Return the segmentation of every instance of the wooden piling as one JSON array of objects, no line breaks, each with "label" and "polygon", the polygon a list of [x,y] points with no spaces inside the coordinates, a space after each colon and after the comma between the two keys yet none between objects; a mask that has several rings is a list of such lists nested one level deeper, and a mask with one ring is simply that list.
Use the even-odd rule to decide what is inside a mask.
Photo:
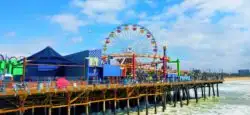
[{"label": "wooden piling", "polygon": [[[49,97],[49,104],[52,105],[52,94],[50,94]],[[52,109],[53,108],[49,107],[49,113],[47,114],[52,115]]]},{"label": "wooden piling", "polygon": [[157,99],[156,101],[157,97],[158,96],[154,95],[154,104],[155,114],[157,114]]},{"label": "wooden piling", "polygon": [[213,96],[214,98],[215,96],[214,84],[212,84]]},{"label": "wooden piling", "polygon": [[167,94],[170,98],[170,105],[172,105],[173,100],[173,96],[170,89],[168,89],[167,93],[169,94]]},{"label": "wooden piling", "polygon": [[162,112],[165,112],[166,106],[166,93],[167,92],[163,91],[162,98]]},{"label": "wooden piling", "polygon": [[181,93],[181,88],[178,88],[178,92],[180,99],[180,106],[183,107],[183,102],[182,101],[183,95]]},{"label": "wooden piling", "polygon": [[49,109],[48,114],[51,115],[52,115],[52,111],[51,107],[47,108]]},{"label": "wooden piling", "polygon": [[103,115],[105,115],[106,109],[106,104],[104,100],[103,103],[103,111],[102,109]]},{"label": "wooden piling", "polygon": [[117,107],[116,98],[114,101],[114,115],[116,115],[116,107],[117,109],[116,105]]},{"label": "wooden piling", "polygon": [[219,92],[218,83],[216,84],[217,88],[217,97],[219,97]]},{"label": "wooden piling", "polygon": [[68,104],[67,109],[67,115],[70,115],[71,114],[71,110],[70,99],[70,95],[71,94],[67,93],[67,106]]},{"label": "wooden piling", "polygon": [[45,106],[44,111],[44,115],[47,115],[47,108]]},{"label": "wooden piling", "polygon": [[201,98],[205,97],[204,96],[203,86],[201,84],[200,86],[201,91],[202,95]]},{"label": "wooden piling", "polygon": [[182,96],[183,100],[187,100],[187,95],[186,94],[185,87],[183,87],[181,88],[182,92]]},{"label": "wooden piling", "polygon": [[58,115],[61,115],[61,108],[58,108]]},{"label": "wooden piling", "polygon": [[114,102],[114,115],[116,115],[117,103],[117,89],[115,89],[114,93],[115,97]]},{"label": "wooden piling", "polygon": [[[131,114],[129,113],[130,107],[129,99],[127,99],[127,115]],[[129,94],[128,96],[129,92],[129,89],[127,88],[126,90],[127,98],[129,98]]]},{"label": "wooden piling", "polygon": [[204,102],[206,99],[206,84],[202,87],[204,88],[203,92],[204,90]]},{"label": "wooden piling", "polygon": [[187,105],[189,105],[190,94],[189,93],[189,88],[187,86],[185,89],[186,95],[187,99],[186,97]]},{"label": "wooden piling", "polygon": [[88,115],[89,115],[89,105],[88,103],[85,107],[85,114]]},{"label": "wooden piling", "polygon": [[211,94],[211,84],[208,84],[209,92],[208,96],[209,95],[210,98]]},{"label": "wooden piling", "polygon": [[[146,106],[146,115],[148,115],[148,94],[146,91],[146,98],[145,96],[146,100],[146,104],[145,102]],[[145,90],[147,91],[147,89]]]},{"label": "wooden piling", "polygon": [[194,91],[195,95],[196,103],[198,103],[198,97],[197,92],[197,88],[198,87],[194,86]]},{"label": "wooden piling", "polygon": [[177,97],[178,91],[177,93],[178,89],[176,88],[174,88],[174,95],[173,93],[174,97],[174,107],[176,107]]},{"label": "wooden piling", "polygon": [[105,98],[106,100],[105,92],[103,92],[103,97],[104,95],[103,99],[104,97],[103,106],[102,108],[103,110],[102,109],[103,115],[105,115],[106,111],[106,107]]},{"label": "wooden piling", "polygon": [[32,115],[36,114],[35,113],[35,108],[33,106],[32,111]]},{"label": "wooden piling", "polygon": [[130,108],[129,99],[127,99],[127,115],[128,115],[131,113],[129,112]]},{"label": "wooden piling", "polygon": [[74,106],[73,113],[73,115],[76,115],[76,106]]},{"label": "wooden piling", "polygon": [[138,96],[137,101],[137,115],[140,115],[140,98]]}]

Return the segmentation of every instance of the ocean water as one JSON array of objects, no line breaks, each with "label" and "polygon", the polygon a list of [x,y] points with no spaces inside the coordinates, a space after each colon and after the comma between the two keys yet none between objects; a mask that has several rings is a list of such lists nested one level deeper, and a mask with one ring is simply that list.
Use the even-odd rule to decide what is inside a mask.
[{"label": "ocean water", "polygon": [[[199,103],[195,104],[195,100],[191,100],[189,106],[185,105],[184,101],[184,105],[181,109],[179,102],[176,107],[172,107],[172,105],[167,105],[167,109],[163,114],[162,110],[162,106],[157,107],[157,115],[250,115],[250,81],[232,81],[230,82],[226,82],[223,84],[219,84],[220,97],[211,98],[213,97],[207,98],[204,102],[204,99],[199,99]],[[154,107],[149,108],[149,114],[155,115],[154,114]],[[136,109],[134,107],[134,112],[130,112],[131,115],[137,115]],[[141,115],[145,115],[145,109],[140,112]],[[190,90],[191,96],[194,96],[193,91],[194,90]],[[121,112],[118,114],[122,115],[127,113],[126,112]],[[206,95],[208,95],[208,89],[206,89]]]}]

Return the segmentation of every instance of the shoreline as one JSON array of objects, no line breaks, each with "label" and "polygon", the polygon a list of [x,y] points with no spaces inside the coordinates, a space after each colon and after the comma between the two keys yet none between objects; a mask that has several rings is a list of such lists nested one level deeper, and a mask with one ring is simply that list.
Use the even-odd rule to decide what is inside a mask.
[{"label": "shoreline", "polygon": [[229,81],[250,81],[250,77],[224,77],[224,79],[226,82]]}]

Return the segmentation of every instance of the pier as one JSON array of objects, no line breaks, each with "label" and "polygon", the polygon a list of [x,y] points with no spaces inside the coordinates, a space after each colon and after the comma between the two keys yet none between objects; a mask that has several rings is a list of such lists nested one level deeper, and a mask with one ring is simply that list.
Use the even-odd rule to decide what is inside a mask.
[{"label": "pier", "polygon": [[[81,82],[77,82],[76,81],[77,85],[74,83],[66,88],[59,89],[52,87],[46,88],[39,90],[35,87],[28,89],[19,89],[17,92],[12,89],[6,89],[6,92],[1,92],[0,95],[1,102],[4,102],[5,105],[0,105],[5,107],[0,109],[0,114],[15,113],[20,115],[27,114],[35,115],[42,111],[46,115],[63,115],[77,115],[80,113],[86,113],[84,114],[89,115],[93,112],[101,112],[104,114],[108,112],[105,110],[112,110],[112,114],[117,114],[117,109],[122,108],[126,110],[128,115],[129,115],[131,106],[137,107],[138,115],[140,114],[140,103],[145,103],[146,109],[146,114],[148,114],[148,104],[153,103],[155,107],[155,114],[157,113],[156,106],[160,105],[164,108],[162,109],[163,113],[166,109],[166,104],[172,104],[176,107],[177,101],[180,101],[180,105],[181,107],[189,104],[190,97],[190,93],[194,93],[197,104],[198,102],[198,98],[204,98],[205,100],[207,96],[219,96],[219,88],[218,84],[223,83],[223,80],[202,80],[179,82],[166,82],[142,83],[125,85],[121,84],[107,84],[81,85]],[[198,97],[197,92],[202,91],[202,96]],[[204,90],[206,86],[210,89],[208,91]]]},{"label": "pier", "polygon": [[[147,115],[149,114],[149,108],[153,106],[155,115],[157,113],[157,106],[162,106],[162,112],[167,111],[167,104],[176,107],[178,103],[182,107],[188,105],[191,99],[195,99],[197,104],[200,98],[205,99],[210,96],[219,96],[219,84],[223,82],[223,72],[219,73],[203,72],[197,70],[189,71],[181,70],[181,63],[179,59],[171,59],[167,54],[167,44],[163,45],[162,50],[163,56],[156,53],[159,51],[156,40],[150,31],[141,25],[133,24],[123,24],[114,29],[105,40],[102,49],[87,50],[63,56],[49,46],[38,52],[28,57],[19,57],[21,58],[12,57],[8,58],[1,55],[0,66],[0,75],[4,77],[0,81],[0,114],[29,115],[78,115],[83,113],[89,115],[94,113],[111,114],[118,114],[121,110],[125,111],[128,115],[136,110],[138,115],[145,109]],[[134,49],[128,45],[120,49],[123,52],[108,52],[107,49],[111,47],[111,43],[118,39],[116,35],[122,35],[128,33],[128,31],[138,34],[147,40],[150,45],[148,50],[143,51]],[[172,69],[168,64],[175,64],[176,69]],[[194,97],[189,96],[193,93]]]}]

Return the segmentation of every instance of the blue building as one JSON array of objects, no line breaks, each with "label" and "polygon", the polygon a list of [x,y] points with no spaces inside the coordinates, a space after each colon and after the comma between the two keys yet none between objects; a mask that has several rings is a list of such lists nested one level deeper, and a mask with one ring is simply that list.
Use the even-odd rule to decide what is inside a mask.
[{"label": "blue building", "polygon": [[[102,64],[102,50],[100,49],[96,49],[98,50],[88,50],[76,53],[75,53],[65,56],[64,57],[69,60],[75,63],[82,64],[84,64],[85,65],[84,74],[86,80],[95,80],[104,79],[108,77],[117,77],[121,76],[121,71],[120,66],[116,66],[108,64]],[[80,73],[81,70],[77,70],[75,69],[76,70],[70,72],[74,73]]]},{"label": "blue building", "polygon": [[108,77],[117,77],[121,76],[121,71],[120,66],[115,66],[108,64],[102,64],[101,59],[102,61],[102,50],[99,49],[95,50],[88,50],[71,54],[70,55],[62,56],[53,49],[50,47],[46,47],[46,48],[38,52],[27,58],[28,60],[28,64],[26,67],[26,73],[25,71],[26,80],[45,80],[49,78],[61,77],[64,76],[71,80],[78,80],[82,79],[89,80],[97,80],[104,79]]},{"label": "blue building", "polygon": [[[25,80],[48,80],[48,78],[52,79],[58,77],[67,76],[69,80],[73,78],[71,77],[75,75],[70,75],[70,73],[68,73],[67,69],[70,68],[68,65],[72,65],[79,66],[74,68],[78,68],[82,69],[84,67],[80,67],[81,65],[77,63],[75,63],[65,58],[58,53],[53,49],[50,47],[46,47],[46,48],[34,54],[27,58],[27,62],[25,68]],[[77,74],[80,76],[81,76],[83,72]],[[60,65],[65,65],[63,66]]]},{"label": "blue building", "polygon": [[75,53],[65,56],[64,57],[69,60],[75,63],[84,65],[84,69],[80,70],[80,69],[69,68],[72,70],[65,70],[73,74],[81,73],[81,71],[84,71],[84,79],[93,79],[102,78],[103,76],[103,69],[101,63],[101,58],[102,54],[101,50],[88,50],[84,51]]},{"label": "blue building", "polygon": [[250,70],[248,69],[240,69],[242,70],[238,70],[238,74],[241,76],[245,76],[250,75]]}]

